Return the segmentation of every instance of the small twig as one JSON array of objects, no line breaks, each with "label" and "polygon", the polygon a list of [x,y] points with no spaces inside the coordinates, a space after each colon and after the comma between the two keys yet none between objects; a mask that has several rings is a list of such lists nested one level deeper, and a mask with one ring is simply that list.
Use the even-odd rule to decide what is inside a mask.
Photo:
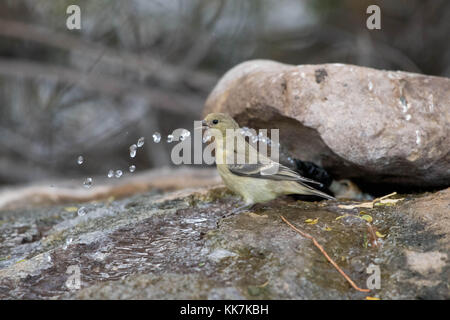
[{"label": "small twig", "polygon": [[301,235],[313,241],[314,245],[318,248],[327,259],[337,270],[350,284],[354,289],[359,291],[362,292],[370,292],[370,290],[368,289],[363,289],[357,286],[345,273],[336,263],[326,252],[323,248],[317,241],[315,238],[308,234],[298,229],[285,218],[282,216],[279,217],[289,226],[295,231]]},{"label": "small twig", "polygon": [[376,198],[369,202],[365,202],[357,204],[351,205],[338,205],[339,208],[345,209],[364,208],[368,208],[372,209],[375,203],[377,202],[381,202],[386,199],[392,196],[397,194],[397,192],[394,192],[387,195],[383,196],[379,198]]},{"label": "small twig", "polygon": [[153,89],[134,81],[127,81],[116,76],[105,76],[98,74],[91,74],[68,67],[40,63],[18,59],[8,59],[0,58],[0,75],[29,78],[47,79],[51,81],[59,81],[75,85],[88,91],[96,91],[109,96],[122,97],[128,95],[139,96],[153,102],[152,107],[168,110],[178,113],[185,113],[198,114],[201,101],[200,97],[185,94],[169,92],[159,89]]},{"label": "small twig", "polygon": [[381,197],[379,198],[374,199],[373,202],[383,200],[397,194],[397,192],[393,192],[389,194]]},{"label": "small twig", "polygon": [[371,243],[374,247],[378,247],[378,240],[377,242],[378,237],[377,237],[375,228],[368,222],[366,224],[369,232]]}]

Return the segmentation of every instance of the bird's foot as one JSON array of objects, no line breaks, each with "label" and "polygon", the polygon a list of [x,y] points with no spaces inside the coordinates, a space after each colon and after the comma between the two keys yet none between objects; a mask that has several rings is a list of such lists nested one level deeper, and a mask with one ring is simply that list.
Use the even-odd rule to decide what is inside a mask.
[{"label": "bird's foot", "polygon": [[253,207],[255,205],[253,204],[246,204],[244,205],[243,205],[233,209],[232,211],[228,213],[221,217],[223,218],[240,213],[247,211]]},{"label": "bird's foot", "polygon": [[[240,206],[221,216],[221,220],[222,219],[238,214],[245,212],[252,208],[256,204],[246,204],[241,206]],[[219,224],[220,219],[217,223],[217,227]]]}]

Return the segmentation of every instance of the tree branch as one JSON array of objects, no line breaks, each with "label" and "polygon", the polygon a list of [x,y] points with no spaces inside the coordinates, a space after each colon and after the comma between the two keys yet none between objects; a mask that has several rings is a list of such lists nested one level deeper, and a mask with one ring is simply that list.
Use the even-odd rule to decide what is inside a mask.
[{"label": "tree branch", "polygon": [[89,91],[98,91],[105,94],[120,97],[131,95],[136,95],[148,99],[151,103],[151,107],[173,111],[173,112],[185,114],[186,112],[198,114],[202,108],[203,102],[200,98],[196,98],[186,95],[178,94],[173,92],[167,93],[160,89],[152,89],[136,83],[131,83],[108,76],[104,76],[96,74],[85,75],[85,73],[69,68],[51,65],[40,64],[28,61],[11,59],[0,59],[0,74],[11,76],[19,76],[29,78],[44,78],[50,80],[61,81],[75,85]]}]

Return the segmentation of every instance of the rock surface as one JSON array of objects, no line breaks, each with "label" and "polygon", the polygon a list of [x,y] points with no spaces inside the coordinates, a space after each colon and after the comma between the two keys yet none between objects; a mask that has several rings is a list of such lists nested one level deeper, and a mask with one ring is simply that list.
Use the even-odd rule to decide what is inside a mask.
[{"label": "rock surface", "polygon": [[[45,208],[0,210],[0,299],[140,299],[144,298],[157,299],[364,299],[367,295],[384,299],[449,299],[449,269],[450,225],[448,214],[450,207],[450,189],[407,197],[400,201],[362,209],[373,218],[372,225],[385,237],[378,239],[379,247],[371,246],[366,221],[359,218],[361,208],[343,209],[342,204],[358,204],[358,202],[344,203],[332,201],[302,202],[287,198],[280,198],[252,211],[225,218],[221,217],[240,204],[239,199],[229,193],[222,187],[199,187],[168,192],[154,190],[119,200],[66,205],[54,205]],[[316,238],[330,255],[359,286],[365,288],[367,279],[366,268],[371,264],[379,266],[381,273],[381,288],[372,290],[369,294],[356,291],[346,282],[309,240],[297,234],[280,219],[280,215]],[[79,268],[80,288],[70,286],[74,270]],[[86,207],[86,213],[80,216],[71,206]],[[315,225],[304,222],[307,218],[319,220]]]},{"label": "rock surface", "polygon": [[241,125],[256,128],[280,128],[280,142],[297,158],[313,162],[326,168],[336,178],[348,178],[363,184],[391,184],[410,188],[437,187],[448,187],[450,183],[450,79],[404,72],[383,71],[350,65],[333,64],[293,66],[265,60],[256,60],[240,64],[224,75],[210,95],[205,105],[204,114],[212,112],[225,112],[233,116]]},{"label": "rock surface", "polygon": [[153,189],[157,189],[163,191],[176,190],[180,189],[215,185],[221,182],[220,178],[215,169],[198,169],[183,167],[175,170],[172,168],[160,168],[157,170],[147,170],[131,176],[125,176],[121,179],[107,179],[104,177],[94,177],[93,182],[93,186],[88,189],[82,187],[81,181],[62,181],[40,182],[30,185],[0,189],[0,210],[5,209],[13,209],[39,206],[53,204],[81,202],[100,200],[111,198],[117,199]]}]

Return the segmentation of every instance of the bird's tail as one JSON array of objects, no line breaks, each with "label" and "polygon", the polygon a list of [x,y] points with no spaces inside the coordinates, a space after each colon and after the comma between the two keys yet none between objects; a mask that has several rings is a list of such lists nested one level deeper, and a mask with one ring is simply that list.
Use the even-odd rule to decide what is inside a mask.
[{"label": "bird's tail", "polygon": [[330,200],[336,200],[336,198],[324,192],[318,190],[306,184],[299,182],[298,183],[299,187],[298,194],[319,196],[320,197]]},{"label": "bird's tail", "polygon": [[310,190],[311,193],[309,194],[314,195],[316,195],[324,198],[330,200],[336,200],[336,198],[321,191],[314,189]]}]

